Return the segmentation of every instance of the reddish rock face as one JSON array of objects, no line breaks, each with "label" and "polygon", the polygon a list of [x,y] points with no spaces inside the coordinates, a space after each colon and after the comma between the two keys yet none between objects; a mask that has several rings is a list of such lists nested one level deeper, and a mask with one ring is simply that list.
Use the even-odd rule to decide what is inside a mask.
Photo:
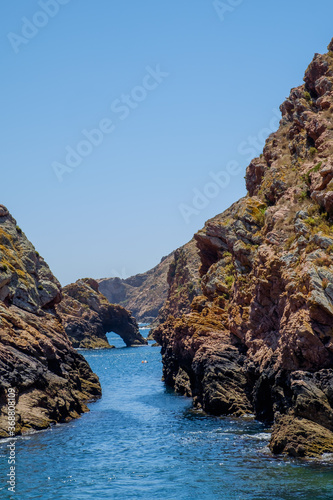
[{"label": "reddish rock face", "polygon": [[167,296],[153,325],[154,326],[164,322],[170,314],[177,318],[191,311],[191,304],[194,297],[201,293],[199,270],[200,264],[200,259],[198,250],[194,238],[190,242],[179,248],[173,254],[173,259],[169,265],[166,278],[169,288]]},{"label": "reddish rock face", "polygon": [[16,411],[16,434],[49,427],[52,423],[63,422],[78,417],[80,413],[88,411],[87,402],[101,396],[101,389],[98,378],[91,370],[84,358],[76,352],[66,334],[60,320],[55,311],[55,305],[61,301],[61,287],[45,262],[35,250],[6,208],[0,205],[0,375],[1,379],[0,396],[0,437],[8,437],[7,394],[9,389],[15,389]]},{"label": "reddish rock face", "polygon": [[[331,113],[333,101],[333,52],[323,55],[316,54],[306,72],[303,85],[292,90],[290,96],[281,106],[282,116],[279,129],[268,138],[262,155],[249,164],[246,176],[248,195],[222,214],[210,220],[195,236],[199,250],[202,294],[192,301],[192,312],[178,319],[172,318],[172,310],[164,323],[155,329],[154,336],[162,346],[165,381],[180,391],[193,396],[195,404],[212,413],[240,415],[253,412],[258,419],[276,422],[271,444],[272,452],[284,452],[294,455],[314,455],[333,450],[333,172],[332,167],[333,145],[333,122]],[[303,432],[308,440],[297,443],[297,437]],[[170,292],[169,303],[176,299],[175,292]]]},{"label": "reddish rock face", "polygon": [[109,332],[115,332],[122,338],[127,346],[145,345],[147,342],[141,335],[136,321],[129,311],[118,305],[110,304],[104,295],[99,292],[97,281],[87,278],[78,281],[63,288],[63,299],[57,307],[57,311],[61,318],[66,332],[74,347],[81,348],[111,348],[105,334]]},{"label": "reddish rock face", "polygon": [[[193,239],[190,242],[163,258],[159,264],[147,272],[126,279],[114,278],[109,278],[98,280],[99,290],[111,303],[119,304],[131,311],[137,321],[156,325],[165,320],[171,310],[177,317],[183,313],[190,311],[190,305],[193,298],[199,291],[199,256]],[[177,301],[173,300],[172,284],[177,282]],[[182,273],[182,279],[176,280],[174,279],[180,269]]]},{"label": "reddish rock face", "polygon": [[98,280],[99,290],[109,301],[110,303],[119,304],[131,311],[138,322],[146,323],[150,323],[156,319],[167,297],[168,289],[167,277],[169,267],[173,259],[173,253],[166,257],[162,258],[161,262],[152,269],[144,273],[133,276],[126,279],[122,279],[118,277],[112,278],[107,278]]}]

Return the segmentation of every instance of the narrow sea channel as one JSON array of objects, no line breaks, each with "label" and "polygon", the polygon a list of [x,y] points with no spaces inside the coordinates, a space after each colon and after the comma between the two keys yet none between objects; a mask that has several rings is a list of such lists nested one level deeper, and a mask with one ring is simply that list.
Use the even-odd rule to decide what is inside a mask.
[{"label": "narrow sea channel", "polygon": [[[260,500],[331,500],[333,496],[333,464],[328,457],[326,462],[304,461],[272,457],[268,450],[269,431],[264,425],[252,420],[209,417],[192,409],[191,400],[175,394],[166,388],[161,380],[162,367],[159,347],[125,348],[117,335],[110,333],[109,340],[118,348],[110,350],[81,351],[100,378],[103,390],[103,399],[90,405],[91,411],[76,421],[17,439],[16,444],[17,466],[17,494],[9,495],[5,481],[8,467],[6,441],[0,442],[1,498],[15,498],[19,500],[100,500],[104,499],[137,500],[211,500],[215,499]],[[140,330],[145,336],[149,330]]]}]

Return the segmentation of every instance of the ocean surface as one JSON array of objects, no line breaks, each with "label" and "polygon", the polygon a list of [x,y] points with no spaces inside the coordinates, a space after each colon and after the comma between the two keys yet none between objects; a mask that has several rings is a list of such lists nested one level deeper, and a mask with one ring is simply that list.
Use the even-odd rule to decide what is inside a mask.
[{"label": "ocean surface", "polygon": [[[126,348],[118,335],[110,334],[108,339],[117,349],[93,351],[81,351],[100,378],[103,390],[103,398],[90,406],[91,412],[68,424],[58,425],[49,430],[16,439],[16,494],[10,494],[5,483],[8,470],[8,450],[6,441],[0,442],[0,498],[54,500],[132,499],[159,500],[231,499],[246,500],[333,500],[333,463],[328,460],[320,462],[271,457],[268,449],[269,429],[254,420],[209,417],[192,409],[191,400],[175,394],[166,388],[161,380],[162,367],[159,347]],[[144,336],[149,330],[140,330]]]}]

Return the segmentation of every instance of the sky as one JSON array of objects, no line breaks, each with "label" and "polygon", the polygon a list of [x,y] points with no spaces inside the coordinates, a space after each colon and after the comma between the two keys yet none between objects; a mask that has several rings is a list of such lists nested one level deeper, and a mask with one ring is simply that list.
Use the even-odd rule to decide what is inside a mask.
[{"label": "sky", "polygon": [[278,127],[279,106],[289,94],[291,88],[302,84],[304,72],[316,52],[323,53],[333,36],[333,1],[281,0],[272,3],[265,0],[126,0],[2,0],[0,21],[1,93],[0,203],[5,205],[63,285],[87,276],[95,278],[118,276],[122,278],[148,270],[173,250],[189,241],[208,219],[221,212],[246,193],[244,178],[246,168],[252,158],[260,154],[266,137]]}]

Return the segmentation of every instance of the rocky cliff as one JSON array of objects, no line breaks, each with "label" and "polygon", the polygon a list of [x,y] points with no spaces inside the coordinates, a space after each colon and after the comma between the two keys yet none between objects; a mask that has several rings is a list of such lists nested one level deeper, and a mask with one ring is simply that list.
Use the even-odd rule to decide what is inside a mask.
[{"label": "rocky cliff", "polygon": [[124,341],[127,346],[145,345],[147,342],[141,335],[136,321],[129,311],[118,305],[110,304],[106,298],[98,289],[98,283],[92,279],[81,279],[75,283],[65,286],[62,291],[63,295],[63,299],[56,307],[58,313],[62,319],[65,330],[74,347],[85,348],[111,348],[106,336],[106,333],[113,331],[119,335]]},{"label": "rocky cliff", "polygon": [[191,311],[191,304],[194,298],[201,293],[201,280],[199,272],[200,260],[199,251],[193,238],[190,242],[179,248],[173,253],[173,257],[170,263],[166,277],[168,288],[167,295],[155,321],[153,323],[153,327],[157,326],[159,323],[163,323],[171,315],[176,318],[178,318]]},{"label": "rocky cliff", "polygon": [[[279,129],[268,138],[262,155],[251,162],[246,171],[247,196],[207,223],[195,236],[200,255],[200,267],[202,294],[193,299],[190,313],[177,319],[170,315],[154,332],[155,339],[162,345],[164,380],[178,391],[193,397],[194,404],[215,415],[242,415],[254,412],[257,419],[274,423],[270,446],[273,453],[286,453],[293,456],[314,456],[333,451],[333,118],[333,40],[324,56],[317,53],[305,73],[304,84],[291,90],[290,96],[281,106],[282,118]],[[170,293],[169,301],[176,300],[175,288]]]},{"label": "rocky cliff", "polygon": [[155,325],[165,320],[170,313],[177,317],[183,313],[190,311],[190,305],[193,297],[200,292],[199,255],[194,240],[191,241],[166,257],[162,258],[161,262],[154,268],[145,273],[134,276],[123,280],[119,278],[113,278],[98,280],[100,291],[113,303],[119,304],[129,309],[139,322],[146,322]]},{"label": "rocky cliff", "polygon": [[61,301],[61,287],[45,262],[35,250],[6,208],[0,205],[0,396],[0,437],[8,436],[7,398],[9,389],[14,389],[16,394],[16,435],[34,429],[48,428],[53,423],[67,421],[88,410],[86,403],[101,396],[101,389],[98,378],[91,370],[84,358],[74,350],[55,311],[55,305]]},{"label": "rocky cliff", "polygon": [[155,320],[159,312],[167,297],[168,289],[167,277],[169,266],[173,259],[173,253],[166,257],[162,258],[161,262],[152,269],[144,273],[133,276],[126,279],[116,278],[106,278],[98,280],[100,292],[112,303],[120,305],[131,311],[138,322],[146,323],[150,323]]}]

